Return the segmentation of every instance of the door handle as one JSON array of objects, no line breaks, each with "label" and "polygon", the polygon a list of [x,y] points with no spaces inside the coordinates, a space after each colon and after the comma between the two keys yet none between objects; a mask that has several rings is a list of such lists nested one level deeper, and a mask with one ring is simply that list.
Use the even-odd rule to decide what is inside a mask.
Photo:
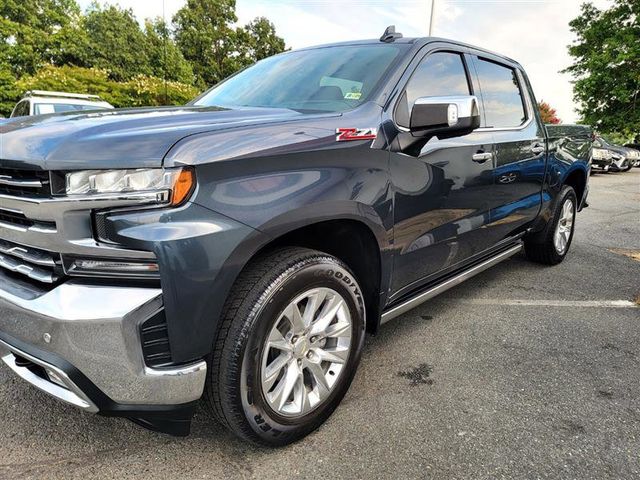
[{"label": "door handle", "polygon": [[531,152],[537,155],[537,154],[544,153],[545,149],[544,145],[537,144],[533,144],[531,148]]},{"label": "door handle", "polygon": [[493,153],[489,152],[478,152],[472,155],[472,159],[474,162],[483,163],[493,158]]}]

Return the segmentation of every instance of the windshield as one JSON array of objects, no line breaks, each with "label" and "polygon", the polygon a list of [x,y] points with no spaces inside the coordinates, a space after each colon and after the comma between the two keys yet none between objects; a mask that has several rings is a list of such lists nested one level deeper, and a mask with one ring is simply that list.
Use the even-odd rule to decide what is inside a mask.
[{"label": "windshield", "polygon": [[102,110],[106,109],[105,107],[100,105],[74,104],[52,103],[38,103],[34,105],[34,114],[36,115],[58,113],[74,111],[79,111]]},{"label": "windshield", "polygon": [[194,105],[232,107],[263,107],[284,108],[303,111],[340,112],[352,109],[367,101],[385,73],[400,56],[400,49],[403,45],[383,45],[338,46],[291,52],[265,59],[244,70],[215,87],[194,102]]}]

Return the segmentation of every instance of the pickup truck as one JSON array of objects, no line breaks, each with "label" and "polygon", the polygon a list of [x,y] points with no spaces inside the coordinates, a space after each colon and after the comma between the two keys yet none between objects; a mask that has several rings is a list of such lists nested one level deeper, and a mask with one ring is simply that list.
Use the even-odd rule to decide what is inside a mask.
[{"label": "pickup truck", "polygon": [[561,263],[567,254],[573,238],[576,213],[586,205],[591,155],[590,135],[581,129],[549,135],[535,107],[537,103],[523,67],[511,59],[469,45],[438,38],[404,38],[389,28],[380,39],[342,43],[287,52],[261,61],[210,89],[186,106],[134,109],[15,118],[0,126],[0,346],[4,363],[27,382],[60,400],[100,415],[125,417],[153,430],[178,435],[188,435],[194,410],[201,397],[214,418],[244,439],[273,447],[294,442],[318,428],[338,406],[355,375],[367,333],[374,334],[385,323],[451,287],[523,251],[529,259],[549,266]]}]

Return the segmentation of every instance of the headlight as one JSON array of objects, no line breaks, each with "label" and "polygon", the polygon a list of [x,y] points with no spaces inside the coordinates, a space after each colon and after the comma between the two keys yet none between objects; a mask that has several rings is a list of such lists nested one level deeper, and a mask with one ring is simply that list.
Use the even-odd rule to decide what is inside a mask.
[{"label": "headlight", "polygon": [[191,194],[195,183],[193,171],[187,168],[173,168],[171,169],[138,169],[116,170],[88,170],[67,173],[65,177],[65,191],[67,195],[82,195],[141,192],[167,192],[166,203],[173,205],[179,205]]}]

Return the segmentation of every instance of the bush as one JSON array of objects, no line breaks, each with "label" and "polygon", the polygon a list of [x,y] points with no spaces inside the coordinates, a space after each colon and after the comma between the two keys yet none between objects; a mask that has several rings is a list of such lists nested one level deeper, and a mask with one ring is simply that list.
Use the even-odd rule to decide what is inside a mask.
[{"label": "bush", "polygon": [[[139,75],[126,82],[117,82],[110,79],[108,70],[103,69],[68,66],[58,67],[46,66],[33,76],[26,76],[19,80],[6,99],[0,98],[0,107],[5,115],[7,106],[15,104],[24,93],[29,90],[45,90],[98,95],[106,101],[117,107],[128,107],[174,105],[184,105],[199,93],[195,87],[177,82],[165,82],[159,78],[143,75]],[[0,70],[0,87],[4,79],[4,74]],[[5,89],[0,88],[2,92],[6,94]]]}]

